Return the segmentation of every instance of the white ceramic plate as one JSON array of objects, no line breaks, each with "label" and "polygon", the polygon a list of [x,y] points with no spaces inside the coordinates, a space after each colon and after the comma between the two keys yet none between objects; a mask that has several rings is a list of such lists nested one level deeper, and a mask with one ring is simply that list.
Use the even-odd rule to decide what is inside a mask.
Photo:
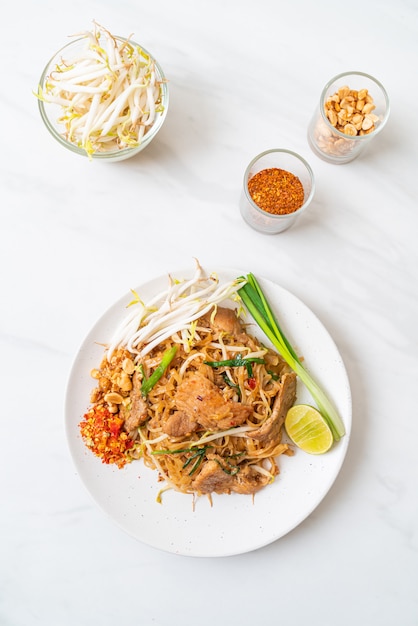
[{"label": "white ceramic plate", "polygon": [[[126,314],[126,305],[132,300],[132,294],[128,294],[113,305],[94,326],[82,344],[74,363],[69,380],[66,399],[66,428],[69,446],[80,477],[95,501],[110,518],[135,538],[149,545],[175,554],[204,557],[228,556],[252,551],[279,539],[306,519],[322,500],[333,484],[339,472],[346,454],[351,430],[351,394],[345,367],[335,344],[328,332],[306,305],[282,287],[256,276],[268,298],[287,337],[304,357],[306,365],[319,383],[324,387],[338,409],[346,427],[346,435],[328,453],[318,456],[309,455],[299,450],[291,457],[281,456],[279,460],[280,473],[273,484],[260,491],[254,498],[238,494],[213,496],[213,507],[204,496],[197,500],[194,508],[192,496],[170,491],[164,493],[162,504],[155,502],[162,485],[157,480],[157,472],[144,467],[142,461],[133,462],[121,469],[104,464],[86,448],[81,438],[78,425],[89,405],[90,391],[95,386],[89,370],[99,365],[103,355],[103,347],[97,344],[110,340],[117,324]],[[145,301],[167,286],[167,276],[161,276],[135,289]],[[217,270],[221,281],[233,279],[244,273],[234,270]],[[299,384],[297,403],[312,403],[311,395]],[[171,273],[175,278],[188,278],[193,274],[188,272]],[[264,336],[254,327],[253,332],[265,340]]]}]

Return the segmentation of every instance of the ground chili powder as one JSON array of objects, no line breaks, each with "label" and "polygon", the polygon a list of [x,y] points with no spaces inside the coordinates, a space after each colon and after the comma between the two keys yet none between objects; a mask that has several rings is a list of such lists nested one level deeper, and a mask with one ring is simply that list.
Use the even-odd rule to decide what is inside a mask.
[{"label": "ground chili powder", "polygon": [[293,213],[303,205],[304,199],[304,191],[302,183],[297,176],[285,170],[277,168],[269,168],[260,171],[251,178],[248,182],[248,189],[252,199],[259,208],[269,213],[279,215]]}]

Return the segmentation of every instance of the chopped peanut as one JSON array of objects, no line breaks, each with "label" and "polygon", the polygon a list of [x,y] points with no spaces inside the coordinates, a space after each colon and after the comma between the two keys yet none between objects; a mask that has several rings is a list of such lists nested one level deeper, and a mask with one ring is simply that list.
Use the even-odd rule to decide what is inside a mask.
[{"label": "chopped peanut", "polygon": [[325,115],[331,126],[347,138],[344,138],[333,132],[329,125],[321,118],[317,121],[314,131],[316,144],[321,151],[332,156],[341,157],[351,152],[357,137],[372,133],[379,121],[379,116],[373,112],[376,107],[372,97],[366,89],[355,90],[343,85],[334,93],[328,96],[324,105]]},{"label": "chopped peanut", "polygon": [[360,134],[360,130],[366,130],[372,132],[374,129],[374,122],[379,120],[377,116],[372,119],[370,115],[375,108],[374,102],[367,89],[363,89],[358,91],[352,90],[347,86],[340,88],[337,92],[327,98],[325,105],[325,113],[332,126],[347,135],[354,136]]}]

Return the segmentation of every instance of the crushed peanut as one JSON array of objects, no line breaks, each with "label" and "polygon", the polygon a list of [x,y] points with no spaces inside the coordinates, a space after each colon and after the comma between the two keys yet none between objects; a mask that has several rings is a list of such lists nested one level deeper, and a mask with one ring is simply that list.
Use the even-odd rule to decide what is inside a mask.
[{"label": "crushed peanut", "polygon": [[109,392],[111,393],[107,393],[104,397],[105,402],[112,404],[121,404],[123,400],[123,398],[119,393],[115,392]]},{"label": "crushed peanut", "polygon": [[91,393],[91,401],[96,402],[103,401],[109,410],[114,412],[116,406],[122,403],[125,398],[128,397],[132,387],[132,377],[135,367],[130,355],[127,351],[122,350],[114,352],[110,364],[107,360],[104,356],[99,368],[95,368],[91,371],[91,375],[98,383],[97,387]]},{"label": "crushed peanut", "polygon": [[97,384],[91,394],[91,402],[95,405],[84,416],[79,426],[81,434],[87,446],[106,464],[115,464],[120,468],[131,461],[134,448],[134,441],[123,428],[124,420],[121,416],[120,409],[126,406],[130,400],[130,391],[132,387],[131,377],[135,370],[135,365],[129,352],[125,350],[116,350],[112,356],[110,363],[105,355],[99,367],[91,370],[90,374]]},{"label": "crushed peanut", "polygon": [[355,149],[357,138],[371,133],[376,129],[376,124],[379,120],[379,116],[374,113],[376,106],[372,97],[367,89],[354,90],[344,85],[327,98],[324,105],[324,111],[331,127],[342,133],[344,137],[334,132],[325,122],[320,114],[313,128],[313,138],[317,147],[321,152],[333,157],[346,157]]},{"label": "crushed peanut", "polygon": [[375,128],[375,124],[380,118],[371,112],[376,108],[372,97],[369,93],[367,89],[355,90],[351,89],[347,86],[343,86],[336,92],[332,95],[328,97],[325,103],[325,113],[331,125],[341,132],[349,136],[354,136],[367,134],[372,132]]}]

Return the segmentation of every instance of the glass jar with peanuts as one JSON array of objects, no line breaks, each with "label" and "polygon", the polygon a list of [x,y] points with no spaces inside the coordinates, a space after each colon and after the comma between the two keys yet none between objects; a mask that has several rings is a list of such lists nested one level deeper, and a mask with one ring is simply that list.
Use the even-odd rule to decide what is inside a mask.
[{"label": "glass jar with peanuts", "polygon": [[357,158],[365,146],[384,128],[389,116],[389,100],[386,91],[380,82],[368,74],[360,72],[346,72],[338,75],[329,81],[325,86],[322,92],[319,103],[308,129],[308,142],[314,153],[322,159],[331,163],[347,163]]}]

